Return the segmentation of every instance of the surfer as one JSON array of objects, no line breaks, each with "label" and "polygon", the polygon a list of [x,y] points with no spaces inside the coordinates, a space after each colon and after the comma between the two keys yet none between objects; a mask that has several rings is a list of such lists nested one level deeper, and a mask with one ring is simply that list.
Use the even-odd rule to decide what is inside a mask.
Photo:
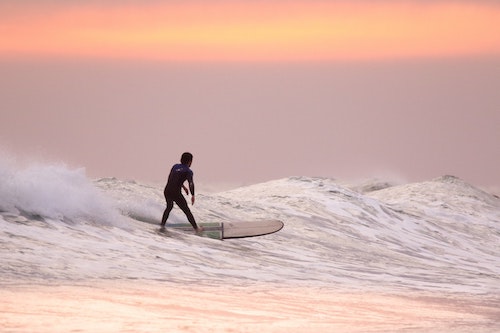
[{"label": "surfer", "polygon": [[[164,194],[166,201],[166,208],[163,214],[161,226],[164,227],[175,202],[179,208],[183,211],[196,232],[201,232],[203,228],[197,225],[193,215],[190,210],[181,190],[184,189],[187,195],[191,192],[191,202],[194,206],[195,200],[195,189],[193,179],[193,172],[190,168],[194,156],[188,152],[182,153],[180,164],[175,164],[172,168],[169,175],[167,183],[164,190]],[[186,180],[188,181],[189,189],[183,184]]]}]

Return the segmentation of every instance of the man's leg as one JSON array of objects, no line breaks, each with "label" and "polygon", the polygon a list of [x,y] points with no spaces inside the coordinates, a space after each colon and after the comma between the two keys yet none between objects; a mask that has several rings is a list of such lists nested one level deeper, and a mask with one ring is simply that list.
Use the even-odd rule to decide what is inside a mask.
[{"label": "man's leg", "polygon": [[168,198],[166,198],[167,205],[165,210],[163,214],[161,225],[161,226],[165,226],[166,222],[173,207],[174,201]]},{"label": "man's leg", "polygon": [[191,224],[195,230],[198,228],[193,215],[191,212],[185,199],[184,196],[183,197],[182,194],[178,197],[174,199],[176,203],[179,207],[185,214]]}]

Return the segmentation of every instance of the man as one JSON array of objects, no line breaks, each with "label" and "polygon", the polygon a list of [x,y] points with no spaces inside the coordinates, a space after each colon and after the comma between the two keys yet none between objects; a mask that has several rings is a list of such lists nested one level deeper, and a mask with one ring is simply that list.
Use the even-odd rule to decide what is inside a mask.
[{"label": "man", "polygon": [[192,197],[190,198],[193,205],[195,201],[195,192],[193,178],[193,173],[190,167],[194,156],[190,153],[186,152],[182,154],[180,164],[175,164],[171,169],[166,186],[164,190],[164,194],[167,205],[162,218],[161,226],[164,227],[175,202],[182,211],[183,211],[196,232],[200,232],[204,229],[197,225],[185,199],[181,192],[181,188],[185,190],[186,194],[189,194],[188,189],[184,186],[184,182],[187,180]]}]

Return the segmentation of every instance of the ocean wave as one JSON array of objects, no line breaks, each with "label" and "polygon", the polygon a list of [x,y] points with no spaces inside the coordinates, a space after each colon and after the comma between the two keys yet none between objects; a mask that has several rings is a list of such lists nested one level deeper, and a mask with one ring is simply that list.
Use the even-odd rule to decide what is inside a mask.
[{"label": "ocean wave", "polygon": [[[141,279],[177,281],[181,283],[231,281],[241,284],[259,282],[364,288],[456,291],[475,293],[499,293],[500,213],[500,199],[450,175],[425,182],[409,184],[391,184],[379,181],[350,186],[330,178],[298,177],[285,178],[217,193],[199,193],[193,212],[199,222],[233,222],[264,219],[280,219],[286,226],[278,233],[257,238],[223,241],[201,238],[189,233],[172,232],[162,235],[157,233],[159,221],[165,205],[161,186],[110,178],[93,181],[87,178],[83,169],[72,170],[62,165],[33,167],[21,170],[1,167],[0,214],[3,267],[3,282],[21,279]],[[185,222],[185,216],[175,207],[168,222]]]}]

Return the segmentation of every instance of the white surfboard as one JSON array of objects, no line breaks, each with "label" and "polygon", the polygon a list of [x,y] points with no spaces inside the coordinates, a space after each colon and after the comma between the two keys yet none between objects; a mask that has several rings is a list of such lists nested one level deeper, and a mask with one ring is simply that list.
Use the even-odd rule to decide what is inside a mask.
[{"label": "white surfboard", "polygon": [[[226,222],[203,223],[199,223],[199,225],[203,226],[204,230],[201,235],[202,236],[218,239],[223,239],[240,238],[260,236],[266,235],[277,232],[283,228],[284,223],[278,220],[259,220],[257,221],[248,221]],[[194,231],[190,223],[179,223],[177,224],[166,224],[167,231],[170,228],[185,231]]]}]

